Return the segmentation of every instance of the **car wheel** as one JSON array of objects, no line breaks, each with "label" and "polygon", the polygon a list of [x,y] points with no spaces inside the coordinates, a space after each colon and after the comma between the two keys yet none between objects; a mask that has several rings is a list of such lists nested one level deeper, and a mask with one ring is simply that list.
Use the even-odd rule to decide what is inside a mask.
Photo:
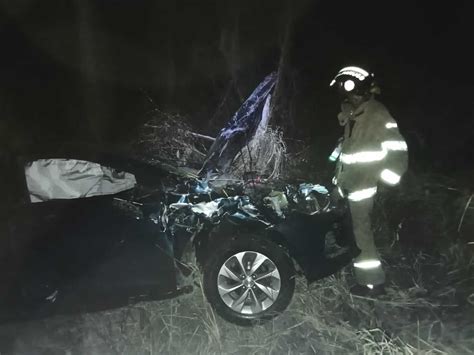
[{"label": "car wheel", "polygon": [[240,237],[223,243],[214,251],[204,266],[204,292],[211,305],[222,318],[239,325],[251,325],[259,321],[271,319],[286,309],[292,298],[295,287],[295,272],[292,260],[284,249],[271,241],[261,238]]}]

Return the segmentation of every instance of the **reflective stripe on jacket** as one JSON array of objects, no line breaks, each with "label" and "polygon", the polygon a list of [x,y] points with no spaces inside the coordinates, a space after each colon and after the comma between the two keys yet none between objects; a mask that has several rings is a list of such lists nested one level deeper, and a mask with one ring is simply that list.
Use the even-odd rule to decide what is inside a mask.
[{"label": "reflective stripe on jacket", "polygon": [[337,185],[343,189],[352,192],[356,192],[376,188],[378,181],[393,185],[397,184],[408,167],[408,150],[405,140],[399,131],[397,123],[383,104],[372,98],[352,112],[348,106],[343,104],[341,112],[338,116],[339,120],[345,127],[344,138],[336,172]]}]

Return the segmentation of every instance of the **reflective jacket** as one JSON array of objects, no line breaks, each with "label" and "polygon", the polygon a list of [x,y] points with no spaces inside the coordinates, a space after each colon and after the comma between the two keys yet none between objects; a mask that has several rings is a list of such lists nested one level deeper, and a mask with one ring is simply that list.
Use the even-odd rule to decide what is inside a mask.
[{"label": "reflective jacket", "polygon": [[349,192],[349,199],[357,201],[374,195],[379,180],[389,185],[396,185],[407,169],[408,161],[408,151],[406,141],[400,133],[396,122],[383,104],[371,98],[353,112],[348,105],[343,104],[341,112],[338,116],[340,124],[344,126],[344,135],[335,175],[335,183],[344,191]]}]

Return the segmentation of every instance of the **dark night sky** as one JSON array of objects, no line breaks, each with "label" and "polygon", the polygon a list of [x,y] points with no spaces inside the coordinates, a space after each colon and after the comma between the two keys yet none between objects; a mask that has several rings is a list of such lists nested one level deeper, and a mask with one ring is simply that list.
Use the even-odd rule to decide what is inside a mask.
[{"label": "dark night sky", "polygon": [[[286,1],[198,1],[66,0],[1,1],[0,28],[1,53],[0,64],[0,107],[4,130],[10,130],[18,142],[10,145],[33,147],[41,142],[67,139],[119,141],[136,127],[148,106],[140,89],[148,91],[162,108],[177,109],[193,118],[202,129],[207,129],[203,123],[215,110],[232,75],[237,76],[237,85],[245,97],[269,71],[275,70],[279,59],[279,49],[289,11]],[[339,133],[335,118],[339,104],[327,85],[341,66],[348,64],[369,65],[381,82],[383,93],[381,98],[398,120],[420,159],[431,160],[444,168],[472,169],[473,108],[472,59],[473,40],[472,11],[469,1],[441,3],[408,1],[364,1],[356,2],[303,0],[298,8],[292,39],[290,66],[295,79],[294,97],[295,115],[302,135],[328,147]],[[114,129],[118,122],[121,129]]]}]

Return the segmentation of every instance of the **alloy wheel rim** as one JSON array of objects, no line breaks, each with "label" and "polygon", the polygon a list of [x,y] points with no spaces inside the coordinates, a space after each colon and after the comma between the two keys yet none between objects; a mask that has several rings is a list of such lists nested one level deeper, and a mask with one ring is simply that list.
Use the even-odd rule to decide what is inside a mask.
[{"label": "alloy wheel rim", "polygon": [[231,256],[224,262],[219,271],[217,279],[217,284],[220,297],[225,304],[234,311],[242,314],[253,315],[263,312],[274,304],[278,297],[281,287],[281,279],[279,271],[274,262],[266,256],[260,253],[252,251],[242,251]]}]

